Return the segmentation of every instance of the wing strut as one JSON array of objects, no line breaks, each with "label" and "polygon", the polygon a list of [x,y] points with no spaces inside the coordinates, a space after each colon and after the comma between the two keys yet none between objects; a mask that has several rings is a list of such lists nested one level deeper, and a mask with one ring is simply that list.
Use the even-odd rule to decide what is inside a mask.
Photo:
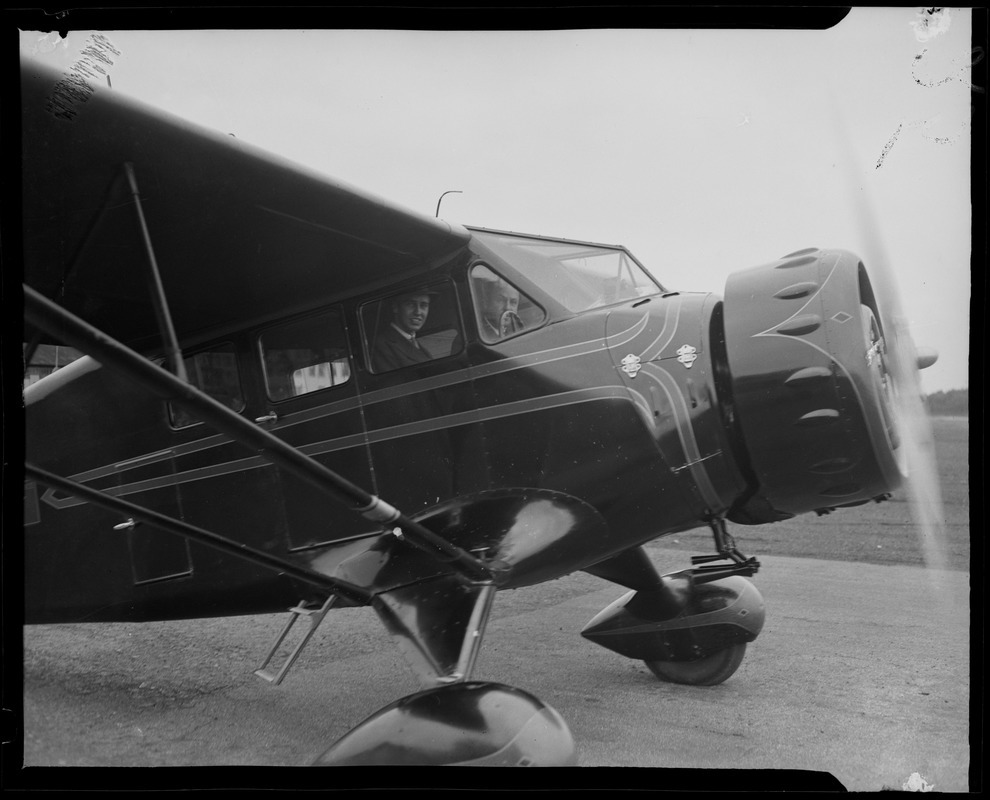
[{"label": "wing strut", "polygon": [[397,509],[330,470],[294,447],[242,417],[191,384],[183,381],[62,308],[24,284],[25,321],[62,338],[107,366],[118,370],[154,393],[175,400],[231,438],[257,451],[262,457],[286,469],[357,513],[392,530],[396,537],[424,551],[434,559],[449,563],[454,570],[471,581],[500,583],[506,577],[499,565],[484,562],[409,518]]},{"label": "wing strut", "polygon": [[132,162],[125,162],[123,166],[130,190],[147,255],[149,289],[158,324],[164,340],[164,348],[167,362],[175,375],[185,382],[189,382],[166,299],[150,235],[145,218]]},{"label": "wing strut", "polygon": [[[122,174],[125,179],[134,206],[141,235],[147,256],[148,287],[158,326],[162,336],[166,360],[172,372],[184,381],[188,379],[164,290],[149,230],[144,213],[133,164],[126,161],[122,166]],[[121,173],[117,173],[111,180],[103,202],[63,274],[61,292],[92,235],[110,207],[112,198],[120,193]],[[40,331],[31,338],[25,351],[25,364],[30,363],[31,358],[41,340]]]}]

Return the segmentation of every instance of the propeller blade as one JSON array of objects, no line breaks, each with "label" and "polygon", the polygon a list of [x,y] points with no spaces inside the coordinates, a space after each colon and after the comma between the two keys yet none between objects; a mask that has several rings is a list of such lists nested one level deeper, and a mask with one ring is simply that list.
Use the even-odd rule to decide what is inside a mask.
[{"label": "propeller blade", "polygon": [[877,302],[880,318],[879,340],[869,348],[868,357],[874,357],[887,402],[892,430],[892,438],[925,563],[929,568],[943,570],[947,567],[945,521],[931,425],[921,390],[919,370],[936,363],[937,353],[930,348],[916,348],[911,336],[892,267],[888,258],[877,216],[867,195],[862,173],[847,137],[842,136],[846,145],[847,165],[855,199],[854,210],[859,225],[862,254]]}]

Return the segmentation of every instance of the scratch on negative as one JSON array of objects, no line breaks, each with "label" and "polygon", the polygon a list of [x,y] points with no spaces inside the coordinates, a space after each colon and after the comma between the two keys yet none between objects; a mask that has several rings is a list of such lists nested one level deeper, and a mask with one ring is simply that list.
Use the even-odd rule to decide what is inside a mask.
[{"label": "scratch on negative", "polygon": [[879,170],[886,156],[893,146],[902,129],[903,124],[899,124],[897,128],[887,143],[884,147],[880,157],[878,160],[875,168]]},{"label": "scratch on negative", "polygon": [[78,106],[88,101],[94,90],[88,79],[98,79],[98,74],[105,75],[109,86],[110,78],[106,69],[113,66],[113,56],[120,56],[120,51],[115,48],[108,38],[100,34],[94,34],[89,39],[80,59],[75,62],[63,79],[55,83],[45,109],[56,117],[71,121],[76,115]]}]

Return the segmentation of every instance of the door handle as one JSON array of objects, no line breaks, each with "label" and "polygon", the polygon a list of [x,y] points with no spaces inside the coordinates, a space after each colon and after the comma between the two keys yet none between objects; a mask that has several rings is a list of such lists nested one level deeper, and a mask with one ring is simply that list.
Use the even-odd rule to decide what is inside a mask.
[{"label": "door handle", "polygon": [[274,422],[278,420],[277,412],[273,411],[268,414],[264,416],[256,417],[255,420],[256,423]]}]

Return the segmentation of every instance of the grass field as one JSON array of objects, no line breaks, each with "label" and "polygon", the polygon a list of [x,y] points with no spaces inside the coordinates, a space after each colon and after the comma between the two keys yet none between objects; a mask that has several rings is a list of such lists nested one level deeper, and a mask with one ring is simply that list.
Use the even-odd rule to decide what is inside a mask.
[{"label": "grass field", "polygon": [[[729,525],[740,551],[747,556],[780,555],[885,564],[921,565],[925,563],[918,527],[913,520],[907,491],[899,489],[888,502],[841,509],[822,517],[812,513],[774,524],[755,526]],[[969,419],[964,417],[935,417],[933,424],[945,523],[942,544],[945,566],[950,569],[966,571],[970,569],[969,458]],[[713,552],[711,534],[706,528],[660,539],[655,543],[658,547],[689,550],[697,554]]]}]

